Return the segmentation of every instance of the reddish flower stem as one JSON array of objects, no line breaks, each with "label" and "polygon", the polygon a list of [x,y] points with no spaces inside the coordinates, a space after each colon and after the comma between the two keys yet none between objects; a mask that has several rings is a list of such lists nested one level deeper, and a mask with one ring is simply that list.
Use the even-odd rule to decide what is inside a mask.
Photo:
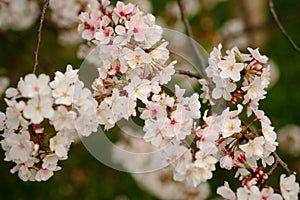
[{"label": "reddish flower stem", "polygon": [[45,0],[45,2],[43,6],[40,18],[40,22],[38,30],[38,34],[36,48],[34,52],[34,59],[35,57],[34,62],[33,72],[35,75],[37,67],[38,63],[38,57],[40,46],[41,40],[41,36],[44,20],[46,12],[47,7],[49,6],[49,0]]}]

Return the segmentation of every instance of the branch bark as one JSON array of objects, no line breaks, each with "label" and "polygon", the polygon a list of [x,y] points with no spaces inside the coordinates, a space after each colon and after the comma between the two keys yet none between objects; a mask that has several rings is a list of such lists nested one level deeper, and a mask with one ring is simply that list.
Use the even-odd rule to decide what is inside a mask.
[{"label": "branch bark", "polygon": [[49,0],[45,0],[45,2],[43,6],[41,14],[39,27],[38,30],[38,34],[36,48],[34,52],[34,59],[35,57],[34,62],[33,73],[36,73],[36,71],[38,64],[38,57],[40,46],[41,40],[41,36],[44,20],[47,8],[49,5]]},{"label": "branch bark", "polygon": [[197,73],[193,73],[189,71],[178,69],[176,69],[176,73],[184,75],[186,75],[191,78],[201,79],[203,77],[201,75]]},{"label": "branch bark", "polygon": [[201,71],[201,76],[205,78],[207,80],[209,80],[207,76],[206,75],[205,71],[206,65],[205,59],[201,55],[198,48],[197,47],[196,42],[194,39],[193,33],[190,25],[188,19],[185,7],[184,8],[184,4],[182,0],[178,0],[178,5],[180,10],[181,16],[181,18],[184,24],[187,34],[189,37],[189,42],[193,51],[195,54],[196,58],[199,63]]},{"label": "branch bark", "polygon": [[268,175],[271,175],[275,169],[278,165],[281,165],[283,169],[287,172],[288,175],[295,174],[295,172],[289,169],[288,165],[282,160],[276,152],[273,152],[272,154],[275,160],[275,164],[274,165],[268,173]]},{"label": "branch bark", "polygon": [[300,49],[293,40],[287,32],[282,25],[276,12],[275,12],[273,0],[269,0],[269,8],[273,18],[276,24],[281,32],[291,45],[296,52],[300,53]]}]

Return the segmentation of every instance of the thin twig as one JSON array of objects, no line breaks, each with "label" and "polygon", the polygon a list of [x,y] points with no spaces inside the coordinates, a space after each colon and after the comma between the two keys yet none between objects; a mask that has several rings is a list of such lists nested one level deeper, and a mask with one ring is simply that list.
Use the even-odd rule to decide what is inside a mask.
[{"label": "thin twig", "polygon": [[203,77],[201,75],[197,73],[193,73],[189,71],[178,69],[176,69],[176,73],[189,76],[191,78],[201,79]]},{"label": "thin twig", "polygon": [[46,10],[49,5],[49,0],[45,0],[45,2],[43,6],[41,14],[39,27],[38,30],[38,35],[36,49],[34,53],[35,60],[34,63],[33,73],[36,73],[36,71],[38,63],[38,57],[39,51],[41,40],[41,36],[43,25],[44,20],[46,12]]},{"label": "thin twig", "polygon": [[267,174],[269,175],[267,176],[271,176],[272,174],[278,166],[280,164],[278,159],[275,158],[275,156],[274,156],[275,162]]},{"label": "thin twig", "polygon": [[201,55],[199,51],[199,50],[196,45],[196,41],[194,39],[192,30],[190,24],[189,24],[187,15],[186,10],[182,1],[183,0],[178,0],[178,4],[180,11],[182,20],[186,29],[187,34],[189,37],[189,41],[193,51],[195,53],[197,61],[199,62],[201,70],[201,74],[207,81],[208,79],[205,72],[206,64],[205,65],[205,60]]},{"label": "thin twig", "polygon": [[[272,154],[275,160],[275,162],[267,174],[270,177],[278,166],[280,165],[284,168],[288,175],[295,174],[297,174],[289,169],[287,164],[283,161],[282,160],[276,152],[273,152]],[[264,184],[265,180],[266,179],[262,179],[261,183],[260,183],[259,187]]]},{"label": "thin twig", "polygon": [[276,24],[280,30],[281,32],[286,38],[292,46],[296,52],[300,53],[300,49],[295,43],[288,33],[286,31],[282,25],[280,21],[276,12],[275,12],[273,0],[269,0],[269,8],[273,18]]},{"label": "thin twig", "polygon": [[[288,165],[282,160],[276,152],[273,152],[272,154],[275,159],[275,162],[281,165],[283,169],[287,172],[288,175],[295,174],[295,172],[293,172],[293,171],[289,169]],[[270,171],[272,172],[271,173],[275,170],[272,171],[271,170],[273,170],[272,169],[269,171],[270,174]]]},{"label": "thin twig", "polygon": [[[272,166],[270,170],[268,171],[267,175],[270,177],[278,166],[280,165],[284,168],[288,175],[295,174],[295,172],[294,172],[289,169],[287,164],[283,161],[282,160],[276,152],[273,152],[272,154],[275,160],[275,162]],[[264,184],[265,180],[266,179],[262,179],[261,184],[260,182],[260,186]]]}]

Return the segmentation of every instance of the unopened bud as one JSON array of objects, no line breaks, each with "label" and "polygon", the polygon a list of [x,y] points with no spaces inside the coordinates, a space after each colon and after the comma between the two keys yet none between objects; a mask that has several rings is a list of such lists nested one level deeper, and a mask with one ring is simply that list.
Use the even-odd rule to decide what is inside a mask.
[{"label": "unopened bud", "polygon": [[269,174],[264,173],[262,176],[263,179],[267,180],[269,176],[267,175]]},{"label": "unopened bud", "polygon": [[244,176],[240,176],[239,179],[239,181],[242,181],[244,178]]},{"label": "unopened bud", "polygon": [[33,147],[32,156],[35,156],[38,152],[39,148],[39,144],[35,143]]}]

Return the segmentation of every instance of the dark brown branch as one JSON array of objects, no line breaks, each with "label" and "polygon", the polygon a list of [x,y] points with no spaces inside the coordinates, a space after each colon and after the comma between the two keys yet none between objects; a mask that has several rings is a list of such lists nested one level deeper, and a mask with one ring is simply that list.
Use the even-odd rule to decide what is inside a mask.
[{"label": "dark brown branch", "polygon": [[[272,154],[275,160],[275,162],[267,174],[270,177],[278,166],[281,165],[287,173],[288,175],[295,174],[297,174],[289,169],[287,164],[283,161],[282,160],[276,152],[273,152]],[[265,181],[265,179],[262,179],[262,180],[259,186],[263,185]]]},{"label": "dark brown branch", "polygon": [[276,24],[280,30],[281,32],[289,42],[291,44],[295,51],[298,51],[296,52],[300,53],[300,49],[295,43],[293,40],[286,31],[282,25],[280,21],[276,12],[275,12],[273,0],[269,0],[269,8],[273,18]]},{"label": "dark brown branch", "polygon": [[287,172],[288,175],[295,174],[295,172],[293,172],[293,171],[289,169],[288,165],[282,160],[276,152],[273,152],[272,154],[275,160],[275,164],[268,173],[268,175],[271,175],[277,166],[274,166],[276,165],[281,165],[283,169]]},{"label": "dark brown branch", "polygon": [[191,78],[201,79],[203,77],[201,75],[197,73],[193,73],[189,71],[178,69],[176,69],[176,73],[189,76]]},{"label": "dark brown branch", "polygon": [[49,5],[49,0],[45,0],[45,2],[43,6],[41,14],[39,27],[38,30],[38,35],[36,49],[34,53],[35,61],[34,59],[34,64],[33,73],[36,73],[36,71],[38,63],[38,57],[39,51],[41,40],[41,36],[44,20],[46,12],[46,10]]},{"label": "dark brown branch", "polygon": [[181,16],[181,18],[183,22],[186,29],[187,34],[189,37],[189,42],[192,48],[192,49],[196,56],[196,58],[200,65],[201,69],[201,74],[204,78],[208,80],[208,79],[205,72],[206,63],[204,58],[201,55],[199,51],[199,50],[196,45],[196,41],[194,39],[192,30],[190,25],[188,19],[185,7],[184,8],[184,4],[182,0],[178,0],[178,5],[180,10]]}]

